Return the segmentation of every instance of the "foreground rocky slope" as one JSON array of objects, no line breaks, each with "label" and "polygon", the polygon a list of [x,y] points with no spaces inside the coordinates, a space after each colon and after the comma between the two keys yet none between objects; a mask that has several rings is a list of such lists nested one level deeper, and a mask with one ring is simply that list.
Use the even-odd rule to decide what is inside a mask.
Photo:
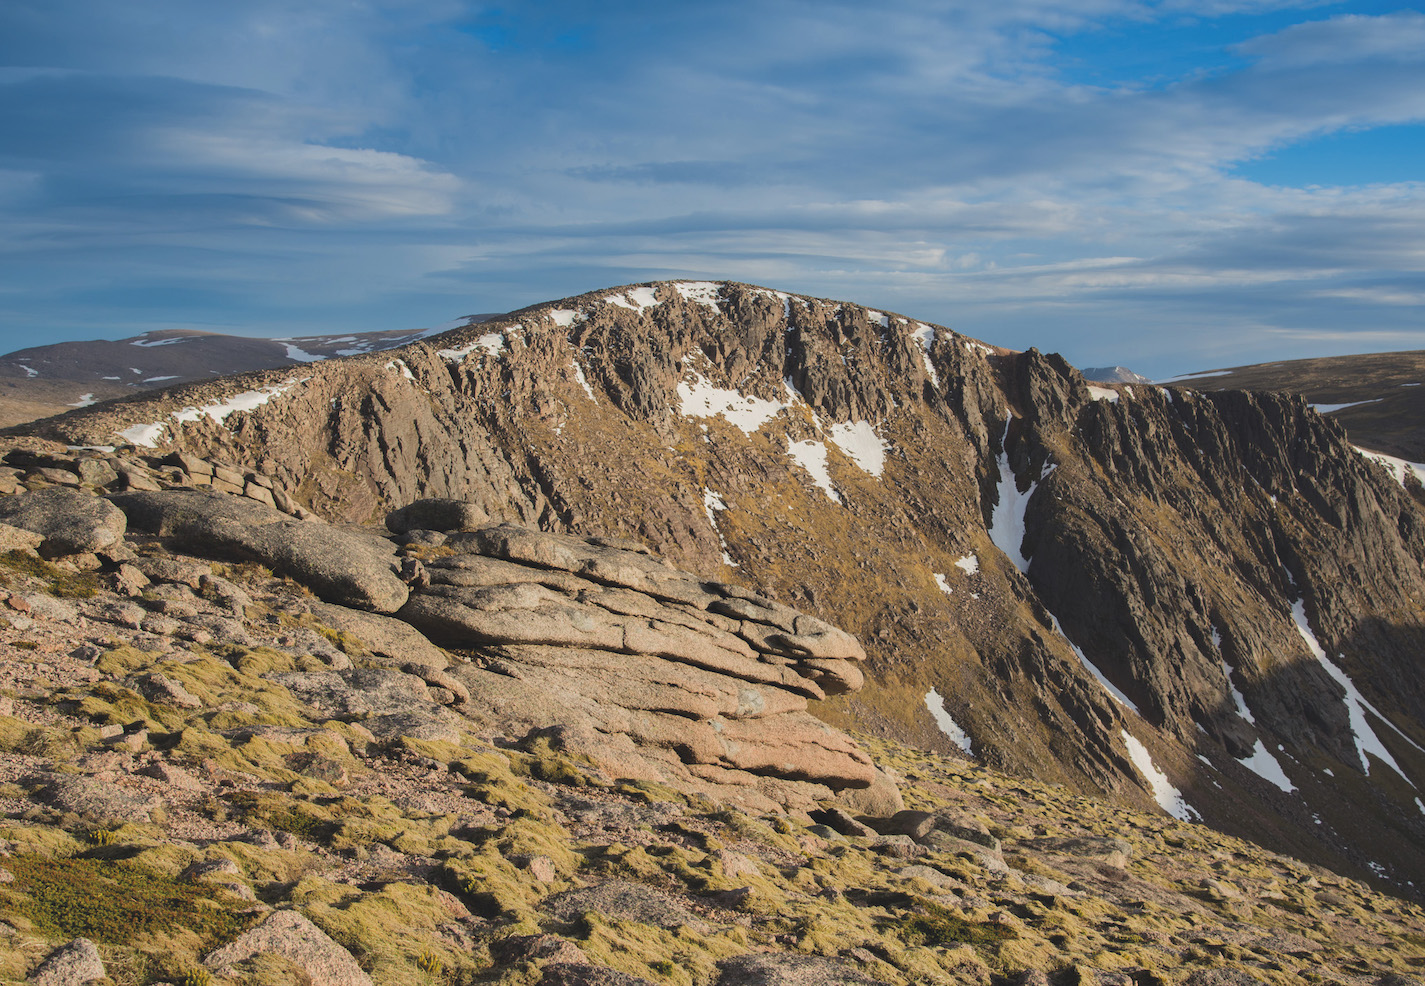
[{"label": "foreground rocky slope", "polygon": [[[836,791],[825,768],[726,764],[712,782],[688,769],[698,757],[635,739],[620,752],[616,733],[586,744],[580,729],[605,730],[614,704],[633,717],[657,706],[662,674],[695,666],[667,653],[688,646],[672,629],[728,620],[768,672],[724,700],[715,685],[677,700],[711,704],[681,713],[687,722],[763,720],[773,733],[786,695],[856,687],[854,642],[829,626],[665,566],[634,545],[487,524],[468,503],[421,504],[392,518],[397,537],[264,511],[262,475],[246,475],[254,495],[183,488],[213,463],[30,452],[9,455],[30,491],[0,497],[13,526],[0,527],[5,618],[0,628],[0,979],[38,983],[327,984],[845,984],[1292,983],[1407,986],[1425,963],[1425,911],[1337,875],[1158,813],[1137,811],[883,741],[844,738]],[[551,604],[592,617],[612,593],[681,642],[644,647],[625,636],[620,650],[544,642]],[[381,607],[426,623],[419,600],[457,600],[469,612],[427,623],[461,646],[442,649]],[[474,604],[473,587],[530,591],[529,620],[491,626],[519,607]],[[624,654],[620,695],[593,688],[591,654]],[[583,705],[542,722],[561,696],[560,669],[576,676]],[[880,799],[854,803],[856,765],[876,763]],[[539,695],[500,693],[493,679],[521,682],[517,665],[536,669]],[[321,545],[367,546],[337,579]],[[279,548],[263,529],[282,525],[298,548]],[[817,751],[818,741],[788,740],[788,755]],[[382,596],[384,575],[404,588]]]},{"label": "foreground rocky slope", "polygon": [[667,283],[614,290],[533,308],[377,357],[342,360],[74,412],[35,429],[70,445],[171,447],[240,464],[268,477],[285,502],[338,522],[369,522],[424,496],[468,500],[491,518],[559,532],[636,537],[687,571],[744,587],[848,630],[865,645],[867,687],[818,705],[823,720],[949,752],[968,751],[981,763],[1211,824],[1407,893],[1425,882],[1425,815],[1417,798],[1425,771],[1416,656],[1425,644],[1422,513],[1413,495],[1350,447],[1339,428],[1288,396],[1090,387],[1058,357],[1001,351],[902,316],[736,284]]}]

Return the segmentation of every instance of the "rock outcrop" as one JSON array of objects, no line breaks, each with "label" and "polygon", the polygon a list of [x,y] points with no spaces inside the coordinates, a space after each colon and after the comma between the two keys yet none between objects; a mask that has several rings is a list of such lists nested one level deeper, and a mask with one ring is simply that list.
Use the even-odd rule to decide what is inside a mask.
[{"label": "rock outcrop", "polygon": [[760,791],[776,803],[806,806],[839,792],[853,794],[860,805],[890,808],[899,801],[893,786],[847,736],[807,714],[808,700],[853,691],[864,683],[858,665],[865,654],[854,638],[819,620],[735,586],[698,579],[625,542],[542,533],[506,525],[450,535],[442,553],[424,561],[427,584],[416,590],[398,615],[434,640],[459,649],[477,649],[481,656],[451,672],[468,688],[470,715],[505,724],[505,729],[555,729],[563,747],[623,774],[719,792],[735,801]]}]

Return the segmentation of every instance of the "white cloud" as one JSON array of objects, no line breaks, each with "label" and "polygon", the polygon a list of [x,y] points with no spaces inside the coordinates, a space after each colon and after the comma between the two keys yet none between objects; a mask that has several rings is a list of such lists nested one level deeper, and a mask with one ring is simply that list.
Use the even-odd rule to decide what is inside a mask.
[{"label": "white cloud", "polygon": [[1238,52],[1258,58],[1262,68],[1276,69],[1386,60],[1420,63],[1425,60],[1425,13],[1404,10],[1383,16],[1343,15],[1324,20],[1293,25],[1273,34],[1252,39],[1237,46]]}]

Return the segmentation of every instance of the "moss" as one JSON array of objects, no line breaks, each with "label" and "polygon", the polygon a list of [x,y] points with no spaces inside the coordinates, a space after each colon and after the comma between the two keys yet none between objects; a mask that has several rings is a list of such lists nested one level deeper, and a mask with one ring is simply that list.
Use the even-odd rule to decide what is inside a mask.
[{"label": "moss", "polygon": [[546,797],[515,776],[509,758],[498,751],[473,753],[451,764],[451,768],[472,782],[466,794],[489,805],[504,807],[512,811],[521,811],[540,816],[548,815],[549,802]]},{"label": "moss", "polygon": [[[71,572],[50,564],[35,556],[18,550],[11,550],[0,555],[0,568],[17,575],[28,576],[39,579],[45,583],[45,591],[57,597],[82,599],[96,596],[100,589],[100,580],[94,572]],[[1,577],[6,584],[13,584],[13,577]]]},{"label": "moss", "polygon": [[434,887],[401,882],[389,883],[374,892],[361,893],[312,879],[301,882],[291,895],[315,924],[356,956],[377,982],[404,983],[426,978],[413,976],[423,955],[435,966],[457,974],[474,970],[470,956],[450,950],[437,929],[454,918],[450,899]]},{"label": "moss", "polygon": [[953,946],[961,944],[982,945],[994,945],[1006,940],[1020,937],[1018,930],[1004,925],[971,921],[949,909],[932,901],[922,899],[917,901],[916,910],[891,923],[890,927],[901,940],[910,945]]},{"label": "moss", "polygon": [[549,783],[580,787],[593,785],[606,786],[606,782],[600,782],[598,769],[592,760],[586,756],[555,748],[550,738],[546,736],[539,736],[522,744],[523,752],[510,754],[512,770],[517,776],[526,776]]},{"label": "moss", "polygon": [[695,792],[684,792],[660,782],[648,780],[620,779],[614,784],[614,790],[633,800],[648,804],[662,802],[686,805],[698,811],[709,812],[717,811],[721,806],[706,797]]},{"label": "moss", "polygon": [[245,791],[234,793],[228,800],[229,805],[239,812],[245,823],[252,827],[288,832],[310,842],[324,841],[336,827],[330,810],[308,801],[293,799],[281,794]]},{"label": "moss", "polygon": [[643,923],[614,920],[592,912],[584,915],[574,936],[591,962],[644,978],[652,977],[675,986],[692,986],[717,979],[716,962],[748,951],[746,936],[740,929],[704,933],[688,926],[667,929]]},{"label": "moss", "polygon": [[0,889],[6,907],[28,918],[38,930],[55,937],[85,937],[104,943],[135,945],[147,940],[180,938],[189,943],[189,951],[235,936],[252,920],[227,909],[239,902],[205,885],[180,883],[164,873],[130,862],[78,857],[58,858],[15,856],[5,862],[16,880]]},{"label": "moss", "polygon": [[0,840],[10,844],[12,852],[19,856],[54,857],[70,856],[81,851],[84,847],[80,842],[63,830],[49,826],[11,825],[0,825]]},{"label": "moss", "polygon": [[0,751],[8,753],[18,753],[55,759],[68,759],[80,753],[86,744],[85,740],[91,735],[97,738],[97,733],[90,732],[83,735],[48,726],[38,726],[7,716],[0,716]]}]

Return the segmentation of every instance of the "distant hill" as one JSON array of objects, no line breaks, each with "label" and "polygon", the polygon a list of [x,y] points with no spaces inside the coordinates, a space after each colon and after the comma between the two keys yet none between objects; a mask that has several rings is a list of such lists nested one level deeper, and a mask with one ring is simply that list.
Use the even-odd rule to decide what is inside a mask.
[{"label": "distant hill", "polygon": [[1160,383],[1202,390],[1238,390],[1271,391],[1300,394],[1320,412],[1343,424],[1353,444],[1415,462],[1425,461],[1425,350],[1316,358],[1258,364],[1185,375]]},{"label": "distant hill", "polygon": [[0,427],[11,426],[102,401],[154,389],[250,371],[275,368],[390,349],[439,333],[486,320],[494,315],[483,314],[464,317],[434,328],[278,338],[257,338],[184,330],[151,331],[127,339],[75,341],[22,349],[0,357]]},{"label": "distant hill", "polygon": [[1092,382],[1121,383],[1146,385],[1153,381],[1123,366],[1111,366],[1109,367],[1096,367],[1084,368],[1081,372],[1085,379]]}]

